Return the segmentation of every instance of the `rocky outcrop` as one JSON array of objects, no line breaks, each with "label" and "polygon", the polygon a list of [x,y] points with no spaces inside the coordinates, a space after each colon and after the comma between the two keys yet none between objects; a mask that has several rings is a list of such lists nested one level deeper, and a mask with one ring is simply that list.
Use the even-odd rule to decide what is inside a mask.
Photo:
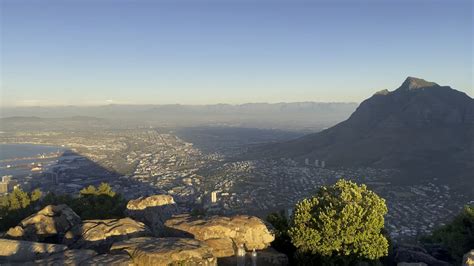
[{"label": "rocky outcrop", "polygon": [[170,195],[152,195],[154,196],[145,197],[141,197],[137,199],[131,200],[127,203],[127,210],[145,210],[146,208],[159,206],[163,206],[173,204],[175,204],[173,197]]},{"label": "rocky outcrop", "polygon": [[195,218],[188,215],[178,215],[166,221],[165,225],[169,228],[168,232],[177,236],[191,236],[197,239],[205,242],[215,250],[214,256],[219,257],[227,256],[235,254],[236,247],[242,246],[247,250],[259,250],[267,248],[274,239],[274,235],[267,227],[262,220],[256,217],[241,215],[230,217],[215,216],[201,219]]},{"label": "rocky outcrop", "polygon": [[430,255],[424,248],[416,246],[406,245],[402,245],[404,246],[399,246],[394,249],[394,259],[396,263],[403,263],[401,262],[410,263],[424,263],[431,266],[446,266],[451,265],[450,263],[440,260]]},{"label": "rocky outcrop", "polygon": [[91,258],[89,258],[85,260],[80,263],[81,266],[96,265],[105,265],[124,266],[129,266],[134,265],[134,264],[131,258],[128,254],[102,254]]},{"label": "rocky outcrop", "polygon": [[64,251],[68,248],[63,245],[41,243],[35,242],[15,240],[4,239],[0,239],[0,264],[7,262],[19,262],[32,261],[45,258],[51,256],[52,254],[59,253]]},{"label": "rocky outcrop", "polygon": [[204,243],[195,239],[177,238],[172,237],[168,238],[163,238],[143,237],[141,238],[136,238],[116,243],[111,248],[111,252],[125,252],[132,257],[133,262],[137,265],[195,265],[210,266],[217,265],[216,258],[212,255],[211,248]]},{"label": "rocky outcrop", "polygon": [[66,234],[64,238],[64,243],[73,248],[80,248],[93,249],[99,252],[106,252],[114,242],[121,241],[136,237],[149,236],[151,233],[147,226],[142,223],[129,218],[124,218],[122,219],[92,220],[86,220],[75,226],[69,231]]},{"label": "rocky outcrop", "polygon": [[177,205],[174,201],[173,197],[169,195],[155,195],[148,197],[142,197],[134,200],[130,200],[127,205],[126,215],[131,217],[134,219],[142,222],[149,226],[155,236],[164,236],[163,232],[164,226],[164,222],[168,219],[173,215],[178,213],[178,209]]},{"label": "rocky outcrop", "polygon": [[463,260],[463,264],[461,265],[466,266],[474,266],[474,249],[464,255]]},{"label": "rocky outcrop", "polygon": [[60,238],[69,230],[76,225],[80,224],[81,220],[79,216],[69,207],[63,204],[64,205],[49,205],[38,212],[22,220],[18,226],[9,229],[6,234],[6,238],[18,239],[32,241],[37,241],[60,242]]}]

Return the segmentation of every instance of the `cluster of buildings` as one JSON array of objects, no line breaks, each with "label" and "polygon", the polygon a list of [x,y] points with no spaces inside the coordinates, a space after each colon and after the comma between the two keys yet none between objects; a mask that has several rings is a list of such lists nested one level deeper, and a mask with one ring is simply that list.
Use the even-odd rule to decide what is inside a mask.
[{"label": "cluster of buildings", "polygon": [[38,143],[67,146],[68,150],[55,159],[53,163],[40,166],[40,170],[33,172],[23,179],[4,176],[0,185],[0,193],[7,193],[20,183],[32,184],[32,188],[38,187],[44,191],[50,191],[60,194],[76,194],[84,187],[107,182],[118,192],[129,199],[156,194],[169,194],[184,208],[200,207],[211,213],[227,214],[246,213],[263,217],[272,212],[284,210],[290,214],[296,203],[305,198],[313,196],[320,186],[331,184],[342,178],[365,184],[386,200],[389,211],[386,217],[386,226],[393,240],[415,237],[427,233],[455,214],[467,199],[452,192],[449,187],[432,183],[421,185],[398,185],[390,182],[395,170],[363,168],[357,169],[346,169],[329,167],[325,159],[305,158],[304,163],[288,158],[226,162],[224,157],[218,153],[204,154],[192,144],[168,132],[146,129],[125,130],[84,133],[61,133],[32,138]]},{"label": "cluster of buildings", "polygon": [[0,194],[5,194],[10,192],[19,184],[14,180],[12,180],[12,176],[10,175],[5,175],[4,177],[3,175],[0,184]]}]

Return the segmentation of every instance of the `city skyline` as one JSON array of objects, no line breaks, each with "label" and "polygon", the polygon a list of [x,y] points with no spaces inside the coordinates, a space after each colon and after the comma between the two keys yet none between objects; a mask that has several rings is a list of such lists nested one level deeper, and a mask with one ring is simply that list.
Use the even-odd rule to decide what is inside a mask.
[{"label": "city skyline", "polygon": [[356,3],[347,1],[283,1],[254,3],[245,1],[152,2],[108,1],[93,2],[89,1],[2,1],[1,106],[44,106],[130,104],[237,104],[261,102],[360,102],[378,90],[395,88],[409,75],[451,86],[472,96],[472,2],[462,0],[450,2],[440,1],[360,1]]}]

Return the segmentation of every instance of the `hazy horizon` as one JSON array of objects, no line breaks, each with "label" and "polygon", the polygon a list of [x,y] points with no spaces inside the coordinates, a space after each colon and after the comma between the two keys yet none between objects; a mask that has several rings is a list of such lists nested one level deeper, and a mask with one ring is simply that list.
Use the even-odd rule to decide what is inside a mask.
[{"label": "hazy horizon", "polygon": [[98,106],[112,104],[178,104],[189,105],[297,102],[360,102],[382,89],[392,90],[398,87],[408,75],[418,77],[465,92],[472,97],[472,2],[467,0],[448,1],[282,1],[268,2],[228,1],[224,3],[215,1],[142,1],[138,2],[122,1],[40,1],[27,0],[19,1],[3,0],[1,4],[2,23],[1,58],[1,106]]}]

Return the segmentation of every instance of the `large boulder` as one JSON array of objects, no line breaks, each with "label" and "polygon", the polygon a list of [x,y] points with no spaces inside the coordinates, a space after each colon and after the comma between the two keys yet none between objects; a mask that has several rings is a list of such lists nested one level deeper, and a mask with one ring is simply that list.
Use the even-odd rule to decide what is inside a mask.
[{"label": "large boulder", "polygon": [[179,212],[178,207],[174,200],[172,196],[168,195],[156,195],[148,197],[142,197],[134,200],[130,200],[127,205],[126,215],[134,219],[142,222],[149,226],[155,236],[164,236],[163,232],[164,226],[164,222],[171,217]]},{"label": "large boulder", "polygon": [[192,217],[188,215],[178,215],[167,220],[165,224],[169,229],[168,234],[179,236],[192,237],[205,242],[217,252],[213,254],[217,257],[222,257],[234,255],[237,247],[243,246],[248,252],[254,249],[259,250],[267,248],[274,239],[274,235],[267,227],[263,221],[259,218],[245,215],[239,215],[231,217],[214,216],[200,219]]},{"label": "large boulder", "polygon": [[8,263],[13,262],[19,262],[32,261],[48,257],[55,253],[59,253],[64,251],[68,248],[63,245],[42,243],[18,240],[0,239],[0,264]]},{"label": "large boulder", "polygon": [[67,232],[64,238],[64,243],[73,248],[80,248],[93,249],[99,252],[106,252],[114,242],[121,241],[136,237],[149,236],[151,233],[147,226],[142,223],[129,218],[124,218],[122,219],[92,220],[86,220],[72,228],[71,230]]},{"label": "large boulder", "polygon": [[137,265],[193,265],[212,266],[217,265],[217,259],[212,255],[211,248],[204,243],[195,239],[181,238],[173,238],[175,237],[165,238],[142,237],[127,240],[122,242],[114,243],[111,248],[111,252],[125,252],[131,256],[133,261]]},{"label": "large boulder", "polygon": [[463,264],[461,265],[466,266],[474,266],[474,249],[464,255],[463,260]]},{"label": "large boulder", "polygon": [[403,263],[401,262],[410,263],[424,263],[431,266],[446,266],[451,265],[450,263],[440,260],[432,256],[423,248],[418,246],[408,245],[397,246],[394,250],[394,259],[396,263]]},{"label": "large boulder", "polygon": [[142,210],[146,209],[150,207],[162,206],[175,204],[175,202],[172,196],[170,195],[152,195],[154,196],[145,197],[141,197],[137,199],[131,200],[127,203],[127,210]]},{"label": "large boulder", "polygon": [[6,238],[34,241],[38,241],[53,242],[57,243],[61,242],[61,239],[64,234],[73,227],[81,223],[81,219],[71,208],[63,204],[61,205],[49,205],[38,212],[22,220],[18,226],[9,229],[6,234]]}]

